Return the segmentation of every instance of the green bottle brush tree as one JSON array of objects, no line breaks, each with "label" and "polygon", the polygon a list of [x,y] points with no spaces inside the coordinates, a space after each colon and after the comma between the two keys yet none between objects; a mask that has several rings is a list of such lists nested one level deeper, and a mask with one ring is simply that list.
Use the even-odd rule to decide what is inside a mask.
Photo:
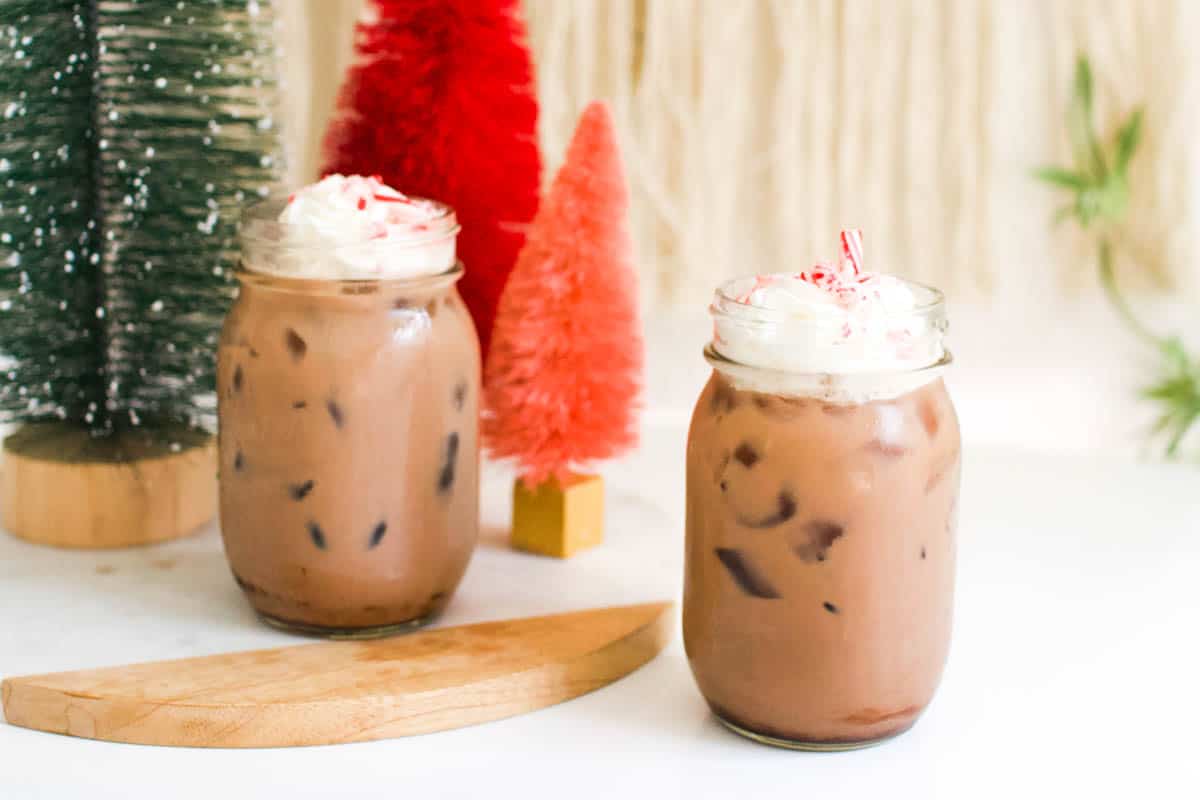
[{"label": "green bottle brush tree", "polygon": [[[271,191],[279,179],[279,140],[273,119],[275,51],[271,5],[253,0],[6,0],[0,8],[0,421],[23,425],[5,441],[4,507],[6,526],[23,535],[53,508],[15,510],[14,504],[91,506],[116,500],[122,489],[74,479],[82,474],[43,469],[49,464],[107,468],[131,467],[150,503],[171,501],[168,477],[151,486],[137,465],[209,448],[216,336],[233,289],[237,223],[242,205]],[[164,538],[175,533],[130,530],[130,542]],[[121,523],[135,527],[168,524],[139,513]],[[210,455],[199,461],[197,480],[215,481]],[[109,497],[79,497],[88,487]],[[54,525],[76,524],[57,516]]]},{"label": "green bottle brush tree", "polygon": [[1157,354],[1159,377],[1141,393],[1159,407],[1159,414],[1152,433],[1165,441],[1165,452],[1170,457],[1176,456],[1187,433],[1200,417],[1200,361],[1191,355],[1180,337],[1159,335],[1139,319],[1117,285],[1113,267],[1114,234],[1125,216],[1129,200],[1128,168],[1138,146],[1142,124],[1142,109],[1134,110],[1118,128],[1111,147],[1105,148],[1095,130],[1093,107],[1093,77],[1088,59],[1081,55],[1077,61],[1067,119],[1073,162],[1071,168],[1045,167],[1035,171],[1036,178],[1071,193],[1071,202],[1057,212],[1055,222],[1074,220],[1096,246],[1100,282],[1109,300],[1129,330]]}]

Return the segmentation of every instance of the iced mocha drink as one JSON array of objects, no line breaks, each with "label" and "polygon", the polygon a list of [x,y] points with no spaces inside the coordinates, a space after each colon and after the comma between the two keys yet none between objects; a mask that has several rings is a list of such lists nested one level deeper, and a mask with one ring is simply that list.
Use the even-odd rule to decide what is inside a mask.
[{"label": "iced mocha drink", "polygon": [[424,622],[444,609],[465,570],[477,538],[479,349],[471,320],[454,287],[462,272],[453,257],[454,215],[443,207],[405,198],[373,179],[335,177],[298,194],[268,226],[249,221],[239,297],[226,322],[219,345],[221,521],[226,550],[235,579],[259,614],[272,623],[305,632],[348,636],[377,635]]},{"label": "iced mocha drink", "polygon": [[739,733],[770,743],[807,749],[845,749],[877,741],[910,728],[929,702],[940,679],[950,640],[960,448],[957,418],[939,374],[949,358],[941,346],[944,314],[938,292],[890,277],[867,275],[846,265],[846,275],[823,285],[809,273],[753,277],[722,286],[714,303],[715,337],[706,354],[715,369],[693,415],[687,454],[687,548],[684,611],[685,647],[700,690],[719,719]]}]

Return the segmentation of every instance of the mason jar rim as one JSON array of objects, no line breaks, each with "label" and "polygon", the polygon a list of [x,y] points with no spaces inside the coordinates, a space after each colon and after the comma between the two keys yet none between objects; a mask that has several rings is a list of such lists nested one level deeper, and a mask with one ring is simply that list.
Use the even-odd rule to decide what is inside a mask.
[{"label": "mason jar rim", "polygon": [[703,349],[704,358],[714,368],[724,372],[739,370],[751,370],[758,374],[827,379],[842,381],[859,379],[870,380],[885,376],[910,375],[927,372],[933,374],[949,366],[955,361],[950,349],[943,347],[940,357],[934,362],[900,369],[853,372],[832,372],[816,370],[807,372],[764,367],[733,360],[717,351],[710,341]]},{"label": "mason jar rim", "polygon": [[269,290],[310,294],[334,294],[350,296],[393,292],[391,291],[424,292],[435,291],[455,283],[466,273],[461,261],[456,260],[450,268],[442,272],[428,275],[391,277],[353,278],[323,278],[295,277],[251,269],[240,261],[232,274],[239,283],[249,283]]}]

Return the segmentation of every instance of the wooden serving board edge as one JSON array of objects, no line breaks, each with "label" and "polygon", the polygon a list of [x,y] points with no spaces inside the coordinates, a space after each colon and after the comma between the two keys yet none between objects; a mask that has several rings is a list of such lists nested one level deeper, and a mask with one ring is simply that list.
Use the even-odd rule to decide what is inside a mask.
[{"label": "wooden serving board edge", "polygon": [[210,748],[259,748],[305,746],[366,741],[432,733],[498,720],[551,706],[596,690],[625,676],[652,660],[670,640],[674,624],[673,603],[656,603],[643,606],[649,614],[647,621],[623,636],[562,661],[552,661],[477,682],[413,693],[382,692],[361,698],[258,704],[211,704],[96,696],[67,691],[38,683],[51,675],[10,678],[0,683],[0,699],[9,724],[43,731],[112,742]]}]

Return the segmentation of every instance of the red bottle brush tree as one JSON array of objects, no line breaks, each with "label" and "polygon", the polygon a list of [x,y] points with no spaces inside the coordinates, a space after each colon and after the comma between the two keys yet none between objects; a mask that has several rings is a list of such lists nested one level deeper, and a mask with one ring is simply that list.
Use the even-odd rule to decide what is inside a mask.
[{"label": "red bottle brush tree", "polygon": [[473,316],[486,356],[497,301],[522,245],[526,229],[537,208],[541,165],[536,133],[538,111],[532,66],[519,0],[372,0],[367,17],[356,27],[356,62],[349,72],[325,140],[324,173],[376,174],[403,193],[436,199],[454,207],[462,227],[457,246],[467,270],[459,288]]},{"label": "red bottle brush tree", "polygon": [[514,458],[526,487],[535,487],[553,477],[566,484],[573,466],[617,455],[636,442],[636,407],[640,388],[643,350],[636,304],[636,281],[632,265],[630,235],[627,227],[628,197],[612,120],[607,106],[595,102],[583,112],[563,165],[543,201],[500,301],[485,384],[488,415],[483,422],[484,439],[494,456]]}]

